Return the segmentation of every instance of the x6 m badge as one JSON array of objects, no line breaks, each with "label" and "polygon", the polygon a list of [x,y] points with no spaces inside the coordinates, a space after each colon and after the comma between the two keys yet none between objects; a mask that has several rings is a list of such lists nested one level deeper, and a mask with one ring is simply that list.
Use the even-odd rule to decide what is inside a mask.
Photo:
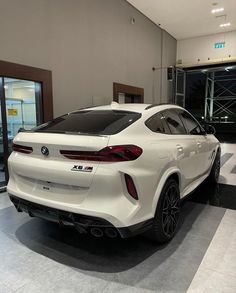
[{"label": "x6 m badge", "polygon": [[94,167],[86,166],[74,165],[74,166],[71,170],[71,171],[86,172],[92,172],[93,168]]}]

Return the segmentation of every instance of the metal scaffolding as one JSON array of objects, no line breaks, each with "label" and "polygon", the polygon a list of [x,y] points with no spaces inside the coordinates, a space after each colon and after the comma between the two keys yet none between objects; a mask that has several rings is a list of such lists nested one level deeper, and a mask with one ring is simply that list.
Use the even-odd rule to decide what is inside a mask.
[{"label": "metal scaffolding", "polygon": [[205,108],[204,117],[205,121],[213,122],[212,121],[220,123],[229,122],[229,118],[235,118],[235,110],[236,109],[232,110],[233,106],[235,106],[236,102],[236,75],[231,73],[227,70],[224,72],[206,72],[205,104]]}]

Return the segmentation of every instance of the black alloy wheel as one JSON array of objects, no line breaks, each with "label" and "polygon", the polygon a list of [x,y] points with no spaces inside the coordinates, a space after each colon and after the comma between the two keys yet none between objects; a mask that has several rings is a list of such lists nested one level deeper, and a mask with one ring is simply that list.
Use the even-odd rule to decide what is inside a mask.
[{"label": "black alloy wheel", "polygon": [[219,178],[220,174],[221,162],[221,154],[220,150],[218,150],[216,155],[214,163],[213,163],[211,171],[209,176],[209,180],[214,183],[218,183]]},{"label": "black alloy wheel", "polygon": [[165,243],[171,240],[174,236],[178,228],[179,221],[180,215],[180,197],[179,186],[175,179],[169,178],[165,184],[160,195],[156,210],[152,228],[150,232],[151,238],[159,243]]},{"label": "black alloy wheel", "polygon": [[214,173],[215,177],[215,180],[217,183],[220,175],[220,170],[221,166],[220,157],[221,156],[217,155],[215,165],[215,175]]},{"label": "black alloy wheel", "polygon": [[180,213],[180,203],[178,190],[176,190],[176,185],[171,185],[166,192],[162,209],[162,228],[167,237],[172,237],[172,236],[175,232],[178,224]]}]

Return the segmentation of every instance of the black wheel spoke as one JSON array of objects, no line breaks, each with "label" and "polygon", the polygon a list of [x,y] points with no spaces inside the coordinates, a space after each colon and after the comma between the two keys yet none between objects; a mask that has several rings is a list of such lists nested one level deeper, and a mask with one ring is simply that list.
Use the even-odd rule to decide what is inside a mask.
[{"label": "black wheel spoke", "polygon": [[174,210],[172,212],[173,215],[181,213],[180,212],[180,210],[178,209]]},{"label": "black wheel spoke", "polygon": [[173,186],[169,186],[169,187],[166,191],[165,197],[163,201],[162,214],[162,222],[163,232],[169,237],[170,237],[175,233],[178,223],[180,211],[179,200],[180,202],[178,190],[176,189],[176,185],[171,185]]},{"label": "black wheel spoke", "polygon": [[163,211],[168,209],[168,202],[166,198],[163,206]]},{"label": "black wheel spoke", "polygon": [[168,207],[171,205],[171,201],[169,193],[167,197]]},{"label": "black wheel spoke", "polygon": [[173,215],[173,218],[176,224],[176,227],[178,225],[179,215],[178,213],[177,215]]},{"label": "black wheel spoke", "polygon": [[171,222],[170,218],[168,218],[167,227],[167,231],[166,231],[168,236],[169,235],[170,235],[169,231],[170,233],[170,220]]},{"label": "black wheel spoke", "polygon": [[172,217],[172,221],[176,227],[177,223],[177,222],[174,216],[172,214],[171,219]]},{"label": "black wheel spoke", "polygon": [[163,222],[163,227],[165,227],[167,225],[168,221],[168,216],[166,216],[165,220]]},{"label": "black wheel spoke", "polygon": [[175,198],[175,200],[173,204],[173,208],[174,207],[179,204],[179,198]]}]

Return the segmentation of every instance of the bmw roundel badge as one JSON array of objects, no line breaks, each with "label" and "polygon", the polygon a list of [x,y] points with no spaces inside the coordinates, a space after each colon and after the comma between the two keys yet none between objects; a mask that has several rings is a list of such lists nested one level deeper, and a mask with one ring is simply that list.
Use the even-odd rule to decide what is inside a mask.
[{"label": "bmw roundel badge", "polygon": [[49,151],[47,147],[45,146],[44,145],[41,149],[41,153],[45,156],[48,156],[49,155]]}]

